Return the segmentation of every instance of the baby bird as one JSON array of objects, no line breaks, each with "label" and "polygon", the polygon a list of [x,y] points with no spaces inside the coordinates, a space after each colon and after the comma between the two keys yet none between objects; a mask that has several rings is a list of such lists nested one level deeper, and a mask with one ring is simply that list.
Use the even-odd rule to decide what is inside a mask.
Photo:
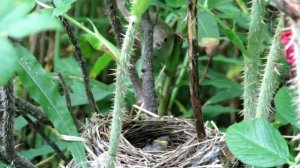
[{"label": "baby bird", "polygon": [[169,136],[160,136],[160,137],[154,140],[153,140],[152,144],[150,144],[146,145],[143,149],[144,151],[153,152],[160,152],[165,151],[170,141],[170,140]]}]

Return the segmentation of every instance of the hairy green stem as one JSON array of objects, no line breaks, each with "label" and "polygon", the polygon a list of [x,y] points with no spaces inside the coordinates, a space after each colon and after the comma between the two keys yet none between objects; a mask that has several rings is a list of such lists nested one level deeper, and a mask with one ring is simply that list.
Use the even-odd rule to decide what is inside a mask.
[{"label": "hairy green stem", "polygon": [[244,57],[244,93],[243,97],[244,101],[244,119],[254,118],[255,115],[257,96],[258,81],[259,73],[260,59],[262,40],[262,33],[264,25],[263,23],[263,19],[265,12],[265,2],[261,0],[252,0],[252,6],[250,18],[250,23],[248,39],[247,48],[247,53]]},{"label": "hairy green stem", "polygon": [[108,153],[110,158],[109,157],[109,162],[106,167],[110,168],[115,167],[115,158],[117,154],[118,144],[120,139],[122,127],[122,121],[123,115],[125,112],[125,105],[126,83],[127,73],[128,69],[130,56],[133,52],[133,48],[136,34],[138,30],[138,25],[137,21],[132,18],[131,17],[129,24],[123,43],[123,44],[121,52],[120,64],[117,65],[116,80],[116,87],[115,91],[113,115],[109,145]]},{"label": "hairy green stem", "polygon": [[273,38],[271,47],[269,53],[267,57],[267,61],[261,85],[257,104],[256,113],[256,118],[263,118],[268,119],[269,114],[271,109],[271,104],[273,97],[273,95],[276,90],[278,86],[277,85],[279,81],[280,57],[280,44],[279,37],[281,30],[283,27],[283,19],[280,17],[277,28],[276,29],[275,34]]}]

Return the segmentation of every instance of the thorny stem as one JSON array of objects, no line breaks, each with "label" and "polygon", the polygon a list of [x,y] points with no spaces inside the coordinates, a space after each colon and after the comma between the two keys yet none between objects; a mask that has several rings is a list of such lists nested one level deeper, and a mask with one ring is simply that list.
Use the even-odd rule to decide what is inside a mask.
[{"label": "thorny stem", "polygon": [[86,95],[90,106],[91,106],[93,112],[98,113],[99,113],[98,107],[97,106],[93,95],[91,90],[89,78],[88,73],[86,68],[86,64],[81,51],[80,47],[76,38],[73,33],[73,31],[70,25],[66,19],[62,16],[59,16],[60,19],[64,26],[69,37],[71,42],[73,45],[75,49],[75,53],[76,59],[79,63],[83,74],[84,83]]},{"label": "thorny stem", "polygon": [[126,82],[127,72],[129,64],[130,55],[132,54],[135,38],[137,31],[138,27],[138,23],[132,18],[131,19],[128,26],[128,27],[124,40],[121,52],[120,63],[121,64],[117,64],[116,81],[116,85],[114,101],[113,114],[112,124],[111,129],[111,133],[109,143],[109,147],[108,152],[110,159],[109,157],[109,161],[106,166],[106,167],[110,168],[115,167],[115,158],[117,154],[117,151],[122,129],[122,119],[125,112],[125,106]]},{"label": "thorny stem", "polygon": [[1,90],[1,101],[4,114],[3,115],[3,132],[4,138],[3,142],[4,144],[4,149],[6,157],[10,160],[14,160],[15,152],[14,146],[13,131],[14,127],[13,129],[15,114],[15,103],[14,96],[13,83],[14,82],[10,81],[6,84],[8,85],[3,86]]},{"label": "thorny stem", "polygon": [[195,120],[196,129],[197,135],[198,140],[202,139],[206,136],[205,131],[202,115],[201,104],[199,92],[200,89],[199,84],[198,63],[198,49],[197,30],[198,32],[197,25],[198,21],[197,20],[197,0],[189,0],[188,3],[188,42],[189,64],[189,79],[190,91],[192,107]]},{"label": "thorny stem", "polygon": [[15,97],[15,103],[18,109],[20,109],[22,114],[23,113],[26,112],[38,120],[42,123],[53,127],[53,125],[52,123],[42,111],[41,109],[34,105],[18,97]]},{"label": "thorny stem", "polygon": [[269,53],[267,57],[267,61],[265,69],[259,94],[256,111],[256,118],[263,118],[268,119],[269,114],[271,109],[271,104],[273,97],[273,95],[276,90],[278,86],[279,78],[280,62],[280,44],[279,37],[281,30],[283,27],[283,20],[281,16],[279,19],[278,25],[276,29],[275,34],[273,38],[271,47]]},{"label": "thorny stem", "polygon": [[[117,40],[117,45],[119,49],[122,43],[122,28],[121,23],[118,17],[118,13],[116,9],[117,7],[115,0],[105,0],[106,5],[109,18],[112,27]],[[142,86],[141,81],[136,70],[135,65],[136,59],[132,58],[130,58],[130,64],[133,66],[128,67],[128,71],[129,75],[135,94],[136,98],[138,103],[141,103],[143,98],[142,91]]]},{"label": "thorny stem", "polygon": [[15,150],[14,146],[13,131],[14,122],[15,116],[15,105],[14,94],[13,83],[14,82],[10,81],[4,86],[0,86],[1,105],[3,109],[3,122],[2,126],[3,136],[3,141],[4,147],[0,147],[0,160],[7,164],[10,164],[15,166],[18,168],[34,168],[35,166],[29,161],[20,156]]},{"label": "thorny stem", "polygon": [[16,168],[35,168],[35,166],[29,161],[18,154],[15,155],[14,160],[10,160],[4,153],[5,152],[4,147],[1,147],[0,145],[0,160],[4,162],[3,163],[10,165],[12,162],[13,161],[15,167],[16,165]]},{"label": "thorny stem", "polygon": [[142,61],[142,86],[144,107],[145,109],[154,113],[157,113],[157,107],[156,102],[154,81],[153,56],[153,26],[150,19],[149,11],[148,11],[143,14],[142,19],[143,38],[142,49],[142,57],[141,55]]},{"label": "thorny stem", "polygon": [[265,12],[265,3],[261,0],[252,0],[252,6],[250,18],[250,22],[248,39],[247,48],[247,55],[244,56],[244,93],[243,97],[244,101],[244,119],[254,118],[255,116],[257,100],[257,94],[258,82],[259,72],[260,60],[262,41],[262,33],[264,24],[263,20]]}]

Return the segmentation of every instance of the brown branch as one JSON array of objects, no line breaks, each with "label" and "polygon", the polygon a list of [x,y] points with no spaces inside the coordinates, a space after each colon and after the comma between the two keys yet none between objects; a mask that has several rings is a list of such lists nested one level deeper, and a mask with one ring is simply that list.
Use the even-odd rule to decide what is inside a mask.
[{"label": "brown branch", "polygon": [[68,160],[61,150],[59,148],[56,143],[49,138],[43,131],[40,126],[33,121],[24,113],[22,113],[22,115],[24,118],[35,131],[40,134],[42,138],[46,141],[49,146],[53,149],[60,159],[64,160],[65,163],[68,163]]},{"label": "brown branch", "polygon": [[206,136],[205,131],[202,115],[200,96],[199,90],[200,90],[199,82],[198,65],[198,55],[199,53],[197,47],[198,49],[197,30],[197,0],[189,0],[188,3],[188,42],[189,64],[189,80],[191,99],[192,107],[195,120],[196,129],[198,141]]},{"label": "brown branch", "polygon": [[153,70],[154,72],[153,65],[153,29],[154,27],[150,19],[149,11],[147,11],[143,14],[142,19],[143,38],[142,47],[142,85],[144,108],[149,111],[156,113],[157,113],[157,105],[155,99],[155,92],[154,87],[155,89],[154,79],[154,75]]},{"label": "brown branch", "polygon": [[67,106],[70,113],[77,129],[78,132],[80,130],[80,126],[75,114],[71,103],[71,99],[70,97],[69,90],[63,77],[61,73],[58,73],[58,75],[61,85],[63,89],[63,92],[65,96]]},{"label": "brown branch", "polygon": [[18,97],[15,97],[15,103],[18,109],[22,110],[22,112],[26,112],[35,118],[40,122],[42,123],[53,127],[53,125],[52,123],[47,117],[41,110],[40,108],[22,99]]},{"label": "brown branch", "polygon": [[199,81],[199,85],[201,85],[203,81],[204,81],[208,73],[210,63],[212,60],[212,55],[210,55],[212,54],[208,55],[208,60],[206,64],[205,68]]},{"label": "brown branch", "polygon": [[23,157],[18,154],[15,155],[13,160],[11,160],[4,154],[5,152],[4,147],[0,146],[0,160],[4,163],[8,165],[10,165],[12,162],[16,168],[35,168],[35,166],[29,161]]},{"label": "brown branch", "polygon": [[75,49],[75,57],[78,62],[79,62],[81,70],[83,74],[84,83],[86,95],[90,106],[93,112],[99,113],[98,107],[97,106],[93,95],[91,90],[89,78],[88,73],[86,67],[86,63],[83,57],[80,47],[76,38],[73,33],[72,27],[70,25],[68,21],[61,16],[59,16],[60,19],[62,23],[65,28],[71,42]]}]

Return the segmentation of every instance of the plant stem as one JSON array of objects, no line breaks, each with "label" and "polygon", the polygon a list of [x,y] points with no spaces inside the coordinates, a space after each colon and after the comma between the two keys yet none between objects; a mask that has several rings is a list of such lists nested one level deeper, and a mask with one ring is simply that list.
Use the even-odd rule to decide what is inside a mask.
[{"label": "plant stem", "polygon": [[117,64],[116,81],[116,85],[114,101],[113,114],[112,124],[111,129],[111,133],[109,142],[109,146],[108,153],[110,158],[109,159],[109,163],[107,163],[106,167],[111,168],[111,167],[115,167],[115,158],[117,154],[118,145],[120,138],[122,127],[122,121],[123,115],[125,112],[125,104],[126,84],[126,79],[129,63],[130,56],[133,52],[133,48],[136,34],[137,32],[138,26],[138,22],[132,18],[131,17],[128,27],[123,43],[120,60],[120,64]]},{"label": "plant stem", "polygon": [[279,40],[279,36],[281,31],[283,27],[283,18],[281,17],[280,16],[279,21],[272,42],[272,44],[269,53],[267,57],[267,61],[265,69],[259,94],[256,111],[256,118],[263,118],[268,119],[269,113],[270,115],[271,104],[273,97],[273,95],[276,90],[278,86],[279,79],[280,59],[280,51],[281,45]]},{"label": "plant stem", "polygon": [[162,92],[160,96],[159,107],[158,113],[161,117],[166,115],[168,114],[167,107],[169,99],[169,89],[171,85],[172,78],[168,76],[166,76],[166,77],[163,84],[164,84],[163,87]]},{"label": "plant stem", "polygon": [[143,38],[142,49],[142,57],[141,55],[142,61],[142,86],[144,107],[145,109],[154,113],[157,113],[157,107],[156,103],[154,79],[153,58],[153,28],[154,28],[151,22],[150,17],[149,11],[147,11],[143,14],[142,19]]},{"label": "plant stem", "polygon": [[88,73],[87,71],[85,59],[83,57],[80,47],[71,27],[69,23],[63,16],[59,16],[59,17],[65,28],[70,40],[73,45],[75,49],[75,53],[76,59],[80,65],[81,70],[83,75],[83,79],[84,83],[85,91],[89,104],[91,108],[94,113],[100,113],[93,95],[90,84]]},{"label": "plant stem", "polygon": [[188,3],[188,42],[189,64],[189,82],[190,88],[191,102],[194,116],[197,135],[198,140],[202,139],[206,136],[205,131],[202,115],[200,96],[199,78],[198,69],[198,42],[197,37],[198,29],[197,25],[198,21],[197,16],[197,0],[189,0]]},{"label": "plant stem", "polygon": [[9,81],[6,85],[1,88],[1,105],[3,109],[3,129],[2,127],[4,137],[3,138],[4,148],[5,154],[9,160],[13,161],[15,156],[14,141],[13,134],[15,114],[15,103],[13,86],[13,82],[11,81]]},{"label": "plant stem", "polygon": [[244,93],[243,97],[244,101],[244,119],[249,119],[255,117],[257,96],[258,81],[260,61],[261,48],[262,44],[262,33],[264,25],[263,24],[263,20],[265,12],[265,2],[261,0],[252,0],[252,8],[250,18],[250,23],[248,39],[247,48],[247,55],[244,56]]}]

